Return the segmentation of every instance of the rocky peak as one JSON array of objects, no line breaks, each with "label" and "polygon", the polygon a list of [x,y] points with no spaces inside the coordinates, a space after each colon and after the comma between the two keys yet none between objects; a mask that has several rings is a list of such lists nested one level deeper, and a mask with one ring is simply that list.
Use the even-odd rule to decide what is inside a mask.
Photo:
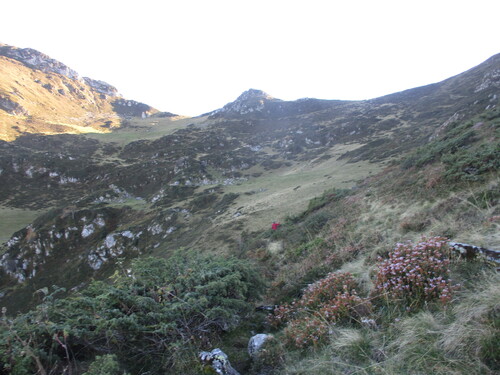
[{"label": "rocky peak", "polygon": [[31,68],[37,69],[47,73],[47,72],[56,73],[78,81],[83,81],[98,92],[113,97],[119,97],[120,95],[115,87],[105,82],[92,79],[88,77],[81,77],[78,73],[62,63],[36,50],[29,48],[19,48],[3,44],[0,43],[0,55],[16,60]]},{"label": "rocky peak", "polygon": [[64,64],[36,50],[29,48],[19,48],[0,44],[0,55],[16,60],[30,67],[46,72],[50,72],[60,74],[72,79],[81,80],[81,78],[79,74]]},{"label": "rocky peak", "polygon": [[241,102],[257,100],[273,100],[274,98],[268,94],[261,90],[253,89],[249,89],[241,94],[233,103],[237,102]]},{"label": "rocky peak", "polygon": [[222,108],[218,110],[213,112],[212,115],[221,114],[234,114],[243,115],[254,112],[260,112],[265,108],[266,103],[271,102],[277,102],[282,100],[274,98],[263,91],[254,89],[249,89],[241,94],[236,100],[227,104]]}]

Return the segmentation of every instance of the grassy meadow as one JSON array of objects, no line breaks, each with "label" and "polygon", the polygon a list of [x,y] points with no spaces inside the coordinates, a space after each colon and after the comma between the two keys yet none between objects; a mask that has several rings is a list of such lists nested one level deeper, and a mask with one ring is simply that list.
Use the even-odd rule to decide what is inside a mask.
[{"label": "grassy meadow", "polygon": [[3,243],[9,240],[13,233],[23,228],[29,224],[37,217],[43,213],[43,211],[38,211],[22,209],[10,207],[0,207],[0,216],[2,219],[0,222],[0,243]]}]

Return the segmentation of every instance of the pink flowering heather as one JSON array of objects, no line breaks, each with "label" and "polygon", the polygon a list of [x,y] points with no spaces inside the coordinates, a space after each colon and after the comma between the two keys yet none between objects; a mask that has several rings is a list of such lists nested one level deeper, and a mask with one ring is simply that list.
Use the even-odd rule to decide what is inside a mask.
[{"label": "pink flowering heather", "polygon": [[354,291],[355,294],[356,282],[351,273],[329,273],[326,277],[308,286],[305,290],[301,298],[298,302],[300,306],[310,308],[316,308],[328,302],[337,297],[338,294],[345,293],[350,294]]},{"label": "pink flowering heather", "polygon": [[384,295],[391,300],[404,303],[408,308],[418,307],[429,301],[439,300],[443,303],[450,302],[453,289],[449,275],[449,254],[450,248],[446,238],[437,237],[423,238],[421,242],[414,244],[409,242],[404,244],[398,243],[393,251],[389,254],[389,258],[384,260],[380,259],[377,277],[375,284],[375,290],[378,295]]},{"label": "pink flowering heather", "polygon": [[305,319],[298,319],[290,321],[287,325],[284,331],[286,344],[294,346],[298,348],[303,348],[311,345],[315,346],[323,340],[327,336],[329,329],[328,323],[316,316],[312,316]]},{"label": "pink flowering heather", "polygon": [[290,304],[280,306],[276,308],[270,322],[275,325],[286,324],[285,335],[288,343],[298,347],[302,347],[316,344],[328,333],[329,325],[344,321],[359,320],[360,314],[370,310],[370,303],[357,295],[355,290],[356,282],[350,273],[330,273],[324,278],[308,286],[299,300],[295,300]]}]

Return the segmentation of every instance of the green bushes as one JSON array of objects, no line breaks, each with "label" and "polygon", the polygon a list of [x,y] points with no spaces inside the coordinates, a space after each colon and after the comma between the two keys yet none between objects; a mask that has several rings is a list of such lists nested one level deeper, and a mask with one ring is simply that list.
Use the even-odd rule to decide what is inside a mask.
[{"label": "green bushes", "polygon": [[[478,181],[483,180],[483,176],[489,172],[496,171],[500,168],[500,145],[497,140],[499,131],[498,112],[493,112],[484,117],[488,123],[478,122],[474,125],[474,120],[459,124],[449,125],[444,134],[414,151],[400,162],[403,169],[420,168],[435,162],[441,162],[444,168],[443,179],[448,182]],[[480,116],[477,120],[483,120]]]},{"label": "green bushes", "polygon": [[442,160],[446,167],[444,175],[448,180],[463,181],[476,181],[480,179],[480,176],[488,172],[500,169],[500,144],[484,144],[474,150],[461,150],[458,152],[451,154],[443,155]]},{"label": "green bushes", "polygon": [[120,367],[115,355],[108,354],[103,356],[97,356],[94,362],[91,363],[87,372],[82,375],[124,375],[124,373],[120,371]]},{"label": "green bushes", "polygon": [[114,353],[119,363],[132,373],[148,371],[153,374],[167,371],[188,373],[193,370],[196,348],[218,339],[221,334],[236,327],[243,316],[251,310],[251,301],[258,296],[263,286],[259,274],[248,262],[232,258],[224,259],[179,251],[168,259],[149,258],[135,261],[130,270],[115,275],[113,284],[95,282],[79,294],[63,299],[56,299],[49,295],[37,309],[11,320],[6,317],[2,319],[0,347],[0,373],[35,373],[37,367],[46,369],[67,367],[76,368],[79,362],[88,360],[99,354]]},{"label": "green bushes", "polygon": [[313,198],[309,202],[308,208],[304,215],[306,215],[325,206],[327,204],[331,202],[337,201],[353,193],[350,189],[340,189],[334,188],[325,191],[321,196]]},{"label": "green bushes", "polygon": [[323,211],[321,211],[310,215],[305,219],[303,224],[305,228],[305,229],[312,233],[318,233],[328,222],[332,217],[332,215],[327,212]]},{"label": "green bushes", "polygon": [[410,154],[407,158],[403,160],[401,165],[404,170],[413,167],[419,168],[438,160],[445,154],[452,154],[472,143],[475,141],[475,131],[470,129],[473,124],[471,121],[456,127],[450,130],[443,136],[419,148]]}]

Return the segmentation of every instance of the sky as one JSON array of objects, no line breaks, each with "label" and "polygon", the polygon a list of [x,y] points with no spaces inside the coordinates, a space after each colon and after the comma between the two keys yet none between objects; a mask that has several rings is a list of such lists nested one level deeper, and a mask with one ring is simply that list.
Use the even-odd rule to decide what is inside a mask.
[{"label": "sky", "polygon": [[372,98],[440,81],[474,67],[500,51],[500,30],[498,20],[500,0],[421,0],[417,1],[359,0],[138,0],[134,1],[124,0],[17,0],[3,2],[1,7],[0,42],[22,48],[34,48],[67,65],[82,75],[110,83],[126,98],[146,103],[162,111],[194,116],[220,108],[250,88],[260,89],[277,98],[291,100],[307,97],[326,99],[358,100]]}]

